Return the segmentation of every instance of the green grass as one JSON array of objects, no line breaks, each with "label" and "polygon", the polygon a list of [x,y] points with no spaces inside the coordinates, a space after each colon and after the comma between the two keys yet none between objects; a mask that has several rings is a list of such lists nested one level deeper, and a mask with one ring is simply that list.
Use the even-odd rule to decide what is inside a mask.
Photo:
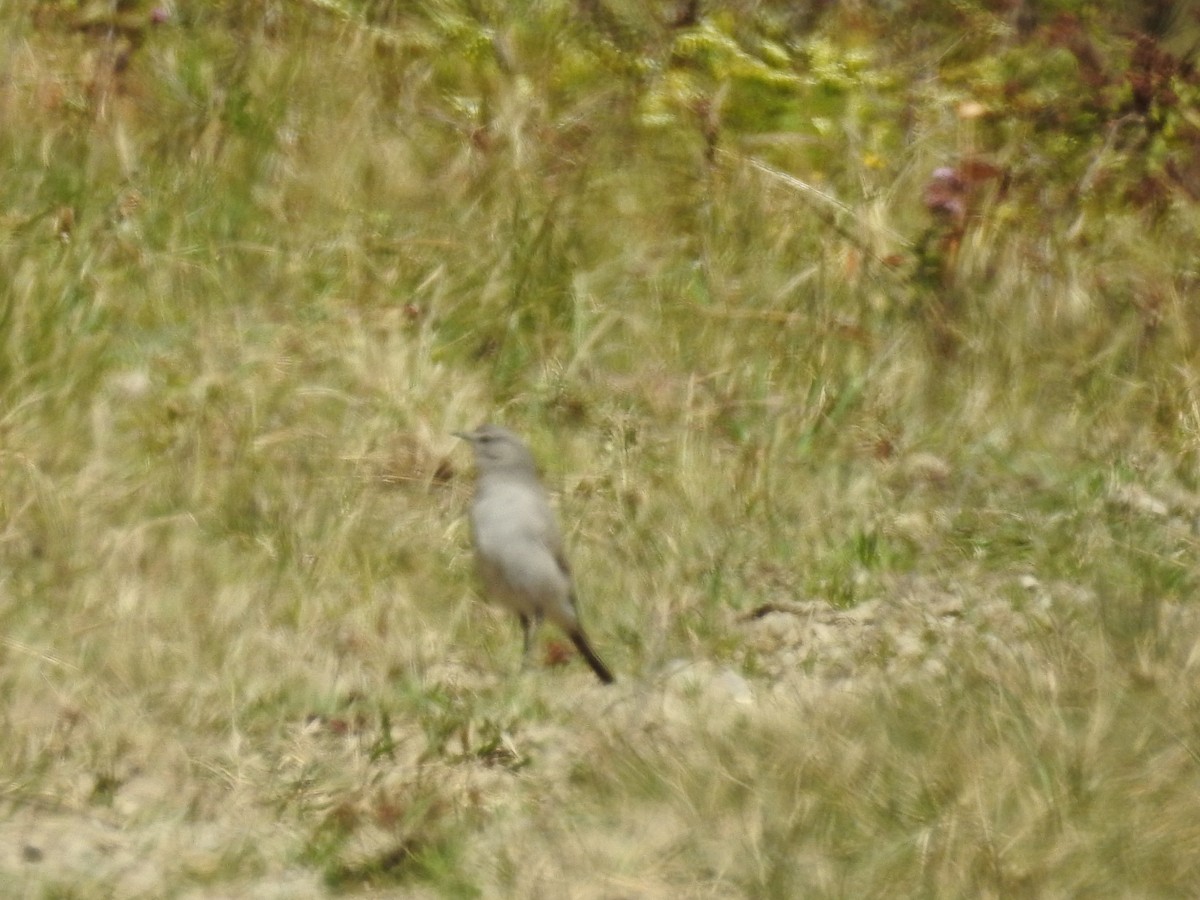
[{"label": "green grass", "polygon": [[[1199,883],[1196,553],[1200,516],[1197,270],[1200,218],[1186,188],[1191,76],[1174,73],[1178,109],[1156,94],[1158,131],[1122,111],[1132,46],[1107,18],[1088,35],[1112,61],[1103,84],[1045,30],[1021,39],[988,9],[913,1],[922,31],[896,35],[892,14],[831,10],[809,22],[770,5],[715,5],[692,32],[645,4],[462,5],[444,0],[418,8],[381,3],[209,4],[144,27],[147,14],[42,3],[0,18],[3,179],[0,190],[0,768],[0,875],[19,897],[288,896],[1185,896]],[[561,512],[589,631],[619,682],[604,690],[546,628],[536,666],[521,672],[518,623],[478,599],[463,514],[472,482],[468,455],[450,431],[500,420],[529,438]],[[1006,173],[980,178],[961,232],[922,205],[932,169],[978,156]],[[1002,55],[954,40],[964,22],[1006,36]],[[119,23],[142,39],[122,67]]]}]

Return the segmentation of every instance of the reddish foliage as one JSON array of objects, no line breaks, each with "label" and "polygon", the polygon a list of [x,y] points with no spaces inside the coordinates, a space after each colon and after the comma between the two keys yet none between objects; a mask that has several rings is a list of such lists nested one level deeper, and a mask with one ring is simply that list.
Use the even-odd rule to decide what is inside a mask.
[{"label": "reddish foliage", "polygon": [[1004,171],[993,163],[978,157],[967,157],[953,167],[946,166],[935,169],[923,190],[922,201],[926,208],[941,220],[948,223],[958,230],[964,227],[969,217],[977,211],[982,186],[1001,179]]}]

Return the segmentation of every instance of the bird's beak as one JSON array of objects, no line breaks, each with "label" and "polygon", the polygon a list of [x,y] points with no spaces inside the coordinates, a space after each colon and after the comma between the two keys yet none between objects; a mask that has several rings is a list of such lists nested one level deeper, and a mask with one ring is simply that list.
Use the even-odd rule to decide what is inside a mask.
[{"label": "bird's beak", "polygon": [[459,438],[468,442],[472,442],[473,436],[470,432],[453,431],[455,432],[451,432],[452,436]]}]

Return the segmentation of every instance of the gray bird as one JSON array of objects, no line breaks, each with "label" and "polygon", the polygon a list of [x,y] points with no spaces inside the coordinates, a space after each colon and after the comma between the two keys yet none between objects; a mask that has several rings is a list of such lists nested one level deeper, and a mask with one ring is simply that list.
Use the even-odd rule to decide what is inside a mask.
[{"label": "gray bird", "polygon": [[470,510],[470,522],[477,567],[487,595],[517,613],[523,629],[525,659],[530,655],[534,632],[544,617],[562,628],[603,684],[613,683],[614,677],[589,644],[579,618],[570,569],[563,550],[561,535],[530,451],[515,434],[497,425],[485,424],[470,432],[453,433],[471,444],[476,461],[477,482]]}]

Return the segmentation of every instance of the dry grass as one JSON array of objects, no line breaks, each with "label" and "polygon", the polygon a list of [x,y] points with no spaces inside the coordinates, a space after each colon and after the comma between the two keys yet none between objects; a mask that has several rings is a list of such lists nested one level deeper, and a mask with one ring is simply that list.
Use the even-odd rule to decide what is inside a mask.
[{"label": "dry grass", "polygon": [[[497,24],[510,69],[488,54],[438,54],[458,19],[370,31],[322,3],[301,12],[198,12],[150,35],[125,73],[114,72],[106,41],[49,19],[7,18],[0,102],[9,172],[0,195],[0,677],[6,699],[0,723],[0,878],[27,897],[304,896],[397,892],[417,896],[1182,896],[1200,881],[1197,570],[1196,206],[1181,202],[1153,229],[1137,209],[1064,210],[1060,217],[1002,201],[969,232],[940,288],[882,260],[909,254],[925,226],[919,182],[964,135],[932,105],[883,171],[864,162],[870,130],[829,137],[828,172],[812,170],[813,148],[775,135],[722,148],[709,162],[696,123],[651,124],[635,71],[556,68],[559,45],[527,22]],[[621,679],[606,691],[575,661],[519,674],[517,625],[475,599],[463,522],[467,458],[448,433],[490,417],[528,435],[558,496],[592,634]]]}]

